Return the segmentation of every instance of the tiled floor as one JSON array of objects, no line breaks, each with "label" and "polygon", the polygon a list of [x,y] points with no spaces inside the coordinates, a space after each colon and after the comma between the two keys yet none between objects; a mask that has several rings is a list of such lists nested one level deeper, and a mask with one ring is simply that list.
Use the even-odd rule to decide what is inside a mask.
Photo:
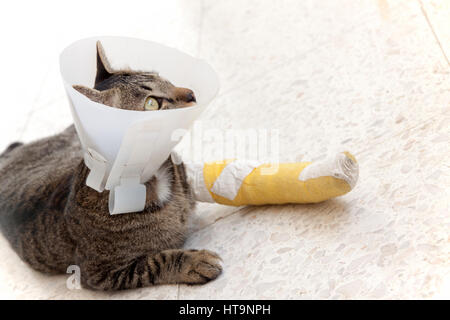
[{"label": "tiled floor", "polygon": [[[15,50],[0,53],[2,58],[11,61],[3,71],[12,76],[0,78],[0,85],[7,89],[2,100],[0,150],[13,140],[27,141],[59,131],[72,121],[58,73],[57,54],[69,42],[89,35],[110,34],[133,36],[162,42],[208,60],[219,74],[222,86],[218,97],[202,117],[204,128],[237,129],[279,129],[281,160],[319,159],[338,150],[349,150],[355,154],[360,164],[360,179],[355,189],[344,197],[316,205],[233,208],[201,203],[193,222],[193,233],[186,246],[211,249],[219,253],[224,261],[224,273],[219,279],[204,286],[166,286],[109,294],[66,289],[66,276],[48,277],[29,270],[8,247],[4,239],[0,237],[0,297],[19,298],[131,298],[148,299],[253,298],[331,299],[380,298],[450,298],[450,165],[450,1],[325,0],[255,1],[199,0],[148,3],[143,9],[140,2],[128,1],[126,8],[113,4],[99,4],[88,13],[81,3],[75,8],[53,7],[47,24],[38,23],[41,16],[31,14],[22,18],[35,28],[17,27],[17,37],[10,35],[3,41]],[[1,30],[20,24],[13,17],[21,12],[19,8],[11,8],[9,15],[0,21]],[[84,16],[82,26],[78,22],[80,14]],[[97,18],[98,13],[103,11],[106,17]]]}]

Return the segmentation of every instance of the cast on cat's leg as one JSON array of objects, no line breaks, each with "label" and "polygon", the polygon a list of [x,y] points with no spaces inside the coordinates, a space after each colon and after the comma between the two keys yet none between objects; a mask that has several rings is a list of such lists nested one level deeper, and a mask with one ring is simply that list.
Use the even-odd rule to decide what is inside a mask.
[{"label": "cast on cat's leg", "polygon": [[107,291],[130,289],[150,286],[162,284],[203,284],[212,280],[218,277],[223,270],[219,262],[221,259],[216,253],[206,250],[194,250],[172,249],[148,256],[142,256],[130,261],[119,264],[115,264],[107,265],[94,263],[92,260],[85,264],[81,263],[81,281],[84,286],[93,289]]}]

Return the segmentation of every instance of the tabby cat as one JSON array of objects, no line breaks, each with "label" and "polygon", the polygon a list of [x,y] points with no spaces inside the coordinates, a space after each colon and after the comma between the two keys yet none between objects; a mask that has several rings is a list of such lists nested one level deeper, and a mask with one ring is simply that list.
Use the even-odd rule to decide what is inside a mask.
[{"label": "tabby cat", "polygon": [[[73,125],[61,133],[29,144],[13,143],[0,156],[0,229],[18,255],[34,269],[49,274],[65,273],[69,265],[80,266],[81,283],[84,287],[99,290],[120,290],[162,284],[203,284],[218,277],[222,270],[219,255],[206,250],[187,250],[182,248],[187,235],[187,219],[196,206],[191,189],[187,182],[183,164],[176,165],[169,157],[151,179],[145,183],[147,190],[145,210],[138,213],[110,215],[108,208],[108,190],[100,193],[86,186],[85,182],[89,171],[83,161],[81,146]],[[186,107],[195,103],[194,93],[188,89],[176,87],[156,73],[127,70],[116,71],[112,69],[105,55],[102,45],[97,42],[97,71],[94,89],[78,85],[73,87],[92,100],[112,107],[133,110],[154,110]]]}]

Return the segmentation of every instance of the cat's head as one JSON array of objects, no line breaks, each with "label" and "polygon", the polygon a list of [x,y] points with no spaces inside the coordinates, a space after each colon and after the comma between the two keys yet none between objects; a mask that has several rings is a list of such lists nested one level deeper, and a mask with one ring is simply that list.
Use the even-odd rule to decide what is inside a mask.
[{"label": "cat's head", "polygon": [[112,107],[129,110],[147,111],[181,108],[194,105],[196,101],[195,96],[192,90],[175,86],[165,79],[161,77],[155,72],[146,72],[127,70],[113,70],[110,65],[99,40],[97,43],[97,71],[94,89],[79,85],[73,85],[75,89],[92,100]]}]

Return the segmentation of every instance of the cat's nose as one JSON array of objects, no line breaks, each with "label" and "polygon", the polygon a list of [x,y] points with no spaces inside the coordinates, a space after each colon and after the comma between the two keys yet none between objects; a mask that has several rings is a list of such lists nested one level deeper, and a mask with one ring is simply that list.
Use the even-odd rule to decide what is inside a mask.
[{"label": "cat's nose", "polygon": [[194,92],[190,91],[192,92],[187,93],[186,98],[186,102],[196,102],[196,98],[195,97]]},{"label": "cat's nose", "polygon": [[188,103],[194,103],[196,102],[196,98],[194,93],[192,90],[185,88],[176,88],[176,94],[177,100],[182,101]]}]

